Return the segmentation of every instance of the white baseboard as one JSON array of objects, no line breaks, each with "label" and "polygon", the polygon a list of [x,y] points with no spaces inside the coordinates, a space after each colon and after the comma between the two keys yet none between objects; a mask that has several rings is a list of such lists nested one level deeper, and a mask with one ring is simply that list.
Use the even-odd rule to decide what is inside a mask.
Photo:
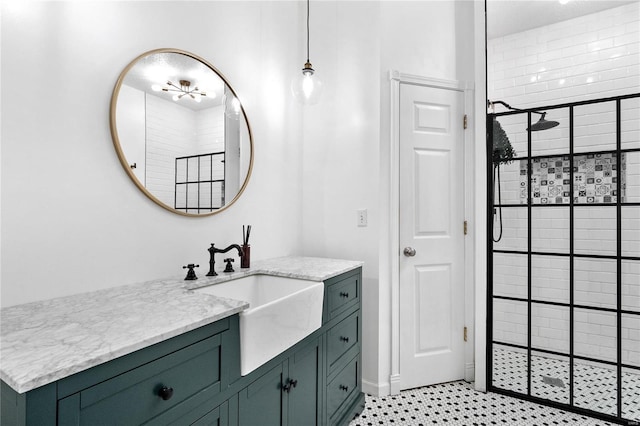
[{"label": "white baseboard", "polygon": [[474,363],[466,363],[465,366],[464,380],[467,382],[473,382],[475,379],[475,367]]},{"label": "white baseboard", "polygon": [[378,397],[385,396],[389,395],[389,383],[375,383],[367,381],[363,379],[362,382],[362,391],[367,394]]}]

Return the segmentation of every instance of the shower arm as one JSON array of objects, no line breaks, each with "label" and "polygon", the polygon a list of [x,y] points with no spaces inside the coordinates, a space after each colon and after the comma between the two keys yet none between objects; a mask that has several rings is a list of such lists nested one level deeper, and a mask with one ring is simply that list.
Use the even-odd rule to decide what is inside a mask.
[{"label": "shower arm", "polygon": [[[494,109],[494,104],[498,104],[502,105],[511,110],[516,111],[526,112],[525,110],[517,108],[511,106],[505,102],[499,100],[497,101],[493,101],[487,100],[487,107],[490,108]],[[546,116],[546,112],[532,111],[529,112],[535,113],[540,115],[544,118]]]}]

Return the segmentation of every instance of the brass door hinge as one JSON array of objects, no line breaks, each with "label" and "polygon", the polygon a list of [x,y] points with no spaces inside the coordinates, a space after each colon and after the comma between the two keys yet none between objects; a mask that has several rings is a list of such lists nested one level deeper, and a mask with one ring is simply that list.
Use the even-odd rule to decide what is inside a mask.
[{"label": "brass door hinge", "polygon": [[467,129],[468,125],[468,116],[465,114],[463,118],[463,129]]},{"label": "brass door hinge", "polygon": [[465,219],[463,227],[464,235],[467,235],[468,231],[468,223]]},{"label": "brass door hinge", "polygon": [[465,325],[464,330],[464,341],[467,342],[467,328]]}]

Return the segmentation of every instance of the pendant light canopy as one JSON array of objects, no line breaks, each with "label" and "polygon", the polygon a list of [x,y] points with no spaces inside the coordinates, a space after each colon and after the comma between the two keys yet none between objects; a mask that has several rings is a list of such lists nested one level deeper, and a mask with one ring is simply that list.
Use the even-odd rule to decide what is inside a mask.
[{"label": "pendant light canopy", "polygon": [[307,59],[302,70],[302,72],[297,74],[292,81],[291,86],[293,94],[302,104],[309,105],[316,104],[320,98],[323,86],[321,81],[309,60],[309,23],[310,19],[309,4],[309,0],[307,0]]}]

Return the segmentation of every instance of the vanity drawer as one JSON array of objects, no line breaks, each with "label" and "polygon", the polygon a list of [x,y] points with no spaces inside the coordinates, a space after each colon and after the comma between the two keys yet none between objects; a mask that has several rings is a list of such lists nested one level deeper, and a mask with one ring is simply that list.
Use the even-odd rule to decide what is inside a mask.
[{"label": "vanity drawer", "polygon": [[345,402],[351,399],[353,395],[359,394],[358,387],[359,380],[358,373],[358,363],[359,357],[354,357],[343,370],[339,372],[333,380],[329,384],[327,388],[327,412],[331,423],[333,423],[341,417],[338,412]]},{"label": "vanity drawer", "polygon": [[360,320],[359,311],[354,313],[330,329],[327,335],[327,354],[329,371],[332,371],[342,356],[359,343],[359,336]]},{"label": "vanity drawer", "polygon": [[338,277],[339,280],[333,282],[329,281],[327,285],[327,314],[326,321],[330,320],[354,305],[358,304],[360,296],[360,288],[359,283],[361,274],[355,273],[343,278]]},{"label": "vanity drawer", "polygon": [[140,424],[148,421],[187,400],[192,396],[206,389],[206,393],[213,395],[220,393],[221,361],[221,338],[218,334],[112,378],[59,401],[59,424],[78,424],[82,425],[109,424],[117,425]]}]

